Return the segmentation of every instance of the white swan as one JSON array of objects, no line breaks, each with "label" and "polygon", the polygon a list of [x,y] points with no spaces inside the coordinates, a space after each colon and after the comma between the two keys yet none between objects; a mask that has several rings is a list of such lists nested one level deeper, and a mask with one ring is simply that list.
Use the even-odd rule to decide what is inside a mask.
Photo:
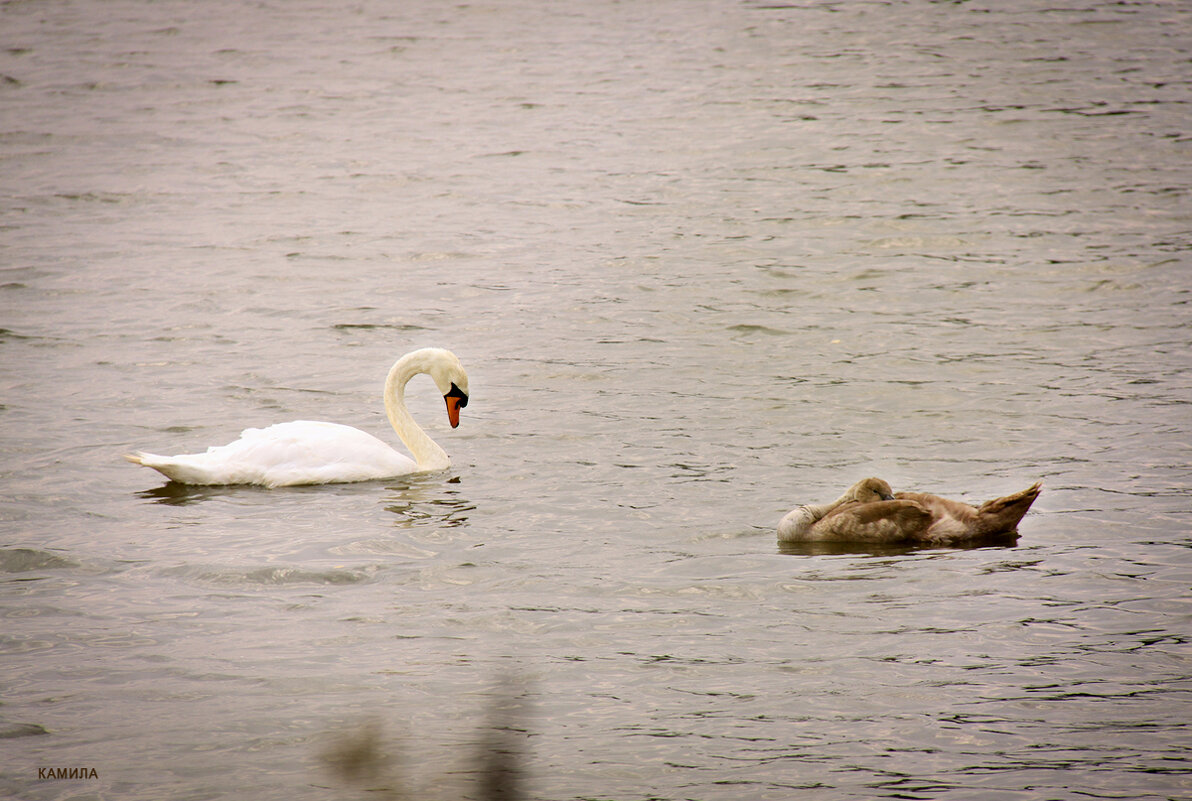
[{"label": "white swan", "polygon": [[178,483],[205,485],[251,484],[269,487],[366,481],[413,473],[446,469],[451,464],[447,455],[411,417],[404,402],[405,385],[415,374],[428,373],[444,397],[452,429],[459,425],[459,410],[468,404],[468,378],[458,358],[447,349],[425,348],[404,355],[389,370],[384,389],[384,402],[389,421],[414,458],[407,457],[370,434],[348,426],[326,422],[300,421],[278,424],[262,429],[244,429],[239,439],[227,445],[212,447],[203,453],[163,456],[141,452],[125,455],[130,462],[153,468]]}]

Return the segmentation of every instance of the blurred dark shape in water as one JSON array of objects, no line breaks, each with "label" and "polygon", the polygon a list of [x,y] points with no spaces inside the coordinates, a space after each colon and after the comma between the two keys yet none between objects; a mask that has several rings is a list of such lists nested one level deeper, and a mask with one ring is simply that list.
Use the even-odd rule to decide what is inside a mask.
[{"label": "blurred dark shape in water", "polygon": [[[332,742],[321,753],[321,758],[338,777],[346,783],[374,788],[381,782],[392,760],[383,746],[383,735],[381,722],[375,718],[370,718],[353,729],[335,734]],[[389,797],[401,797],[394,791],[388,790]]]},{"label": "blurred dark shape in water", "polygon": [[525,724],[526,713],[525,688],[507,678],[494,694],[488,710],[489,719],[476,755],[479,771],[477,779],[480,799],[484,801],[514,801],[524,797],[525,769],[521,742],[531,735]]},{"label": "blurred dark shape in water", "polygon": [[[524,688],[515,682],[507,680],[500,683],[490,699],[485,724],[480,728],[468,766],[451,774],[473,776],[467,787],[456,787],[449,777],[415,777],[402,763],[397,744],[387,741],[382,722],[378,717],[371,717],[351,728],[331,735],[331,740],[320,753],[321,760],[341,782],[358,788],[372,798],[428,801],[437,798],[470,799],[474,801],[516,801],[525,798],[525,757],[521,742],[531,734],[525,722],[527,710]],[[429,784],[432,790],[419,789],[418,784]]]}]

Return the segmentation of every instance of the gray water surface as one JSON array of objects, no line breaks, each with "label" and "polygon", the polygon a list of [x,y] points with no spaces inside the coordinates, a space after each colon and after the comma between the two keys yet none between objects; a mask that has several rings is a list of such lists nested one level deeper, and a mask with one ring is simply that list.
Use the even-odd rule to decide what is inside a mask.
[{"label": "gray water surface", "polygon": [[[495,730],[520,761],[520,795],[534,799],[1189,799],[1192,256],[1192,9],[1177,2],[688,2],[276,3],[35,0],[0,4],[0,447],[4,491],[0,517],[0,794],[22,799],[173,799],[480,798],[477,757]],[[184,453],[233,440],[242,428],[305,418],[352,424],[391,441],[379,394],[387,369],[401,353],[427,344],[453,349],[468,369],[473,397],[454,431],[429,380],[410,384],[411,410],[454,459],[449,473],[372,483],[276,490],[178,487],[120,457],[131,449]],[[780,550],[773,526],[795,504],[826,501],[865,475],[975,503],[1045,481],[1016,543],[973,549]],[[39,779],[41,768],[94,768],[87,779]]]}]

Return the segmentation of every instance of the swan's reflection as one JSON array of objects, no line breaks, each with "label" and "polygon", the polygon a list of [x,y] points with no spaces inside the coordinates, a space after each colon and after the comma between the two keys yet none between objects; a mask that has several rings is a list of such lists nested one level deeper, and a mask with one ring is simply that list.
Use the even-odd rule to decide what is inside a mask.
[{"label": "swan's reflection", "polygon": [[246,485],[190,485],[171,481],[154,488],[136,492],[136,496],[149,502],[175,506],[186,506],[232,495],[267,496],[280,494],[309,493],[323,495],[338,495],[381,492],[385,510],[397,516],[397,525],[404,527],[434,523],[442,527],[456,527],[464,525],[475,506],[463,496],[459,488],[460,478],[456,475],[444,480],[443,473],[428,473],[378,481],[268,488]]},{"label": "swan's reflection", "polygon": [[162,485],[148,490],[136,492],[137,496],[151,502],[175,506],[185,506],[207,500],[213,497],[244,488],[224,486],[213,486],[191,485],[170,481]]},{"label": "swan's reflection", "polygon": [[887,545],[871,543],[827,542],[777,542],[779,553],[786,555],[805,556],[840,555],[853,555],[883,557],[905,555],[933,550],[973,550],[985,548],[1003,548],[1014,547],[1019,539],[1016,531],[981,539],[946,545],[921,543],[917,544],[893,544]]},{"label": "swan's reflection", "polygon": [[362,484],[306,485],[287,487],[268,488],[252,485],[193,485],[170,481],[157,487],[135,493],[139,497],[151,502],[175,506],[186,506],[217,498],[233,495],[264,497],[271,494],[286,493],[351,491]]},{"label": "swan's reflection", "polygon": [[384,509],[395,516],[395,526],[406,528],[431,524],[443,528],[452,528],[467,525],[468,514],[476,509],[475,505],[465,497],[460,489],[460,479],[457,475],[444,482],[441,477],[413,476],[404,479],[399,483],[391,483],[385,488],[389,494]]}]

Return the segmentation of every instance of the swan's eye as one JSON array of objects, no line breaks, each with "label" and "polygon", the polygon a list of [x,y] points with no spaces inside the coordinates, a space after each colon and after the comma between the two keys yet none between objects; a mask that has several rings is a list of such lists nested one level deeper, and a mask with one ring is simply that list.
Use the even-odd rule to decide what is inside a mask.
[{"label": "swan's eye", "polygon": [[444,396],[451,398],[458,398],[458,406],[462,408],[467,406],[468,402],[468,398],[467,394],[460,390],[456,384],[452,382],[450,391]]}]

